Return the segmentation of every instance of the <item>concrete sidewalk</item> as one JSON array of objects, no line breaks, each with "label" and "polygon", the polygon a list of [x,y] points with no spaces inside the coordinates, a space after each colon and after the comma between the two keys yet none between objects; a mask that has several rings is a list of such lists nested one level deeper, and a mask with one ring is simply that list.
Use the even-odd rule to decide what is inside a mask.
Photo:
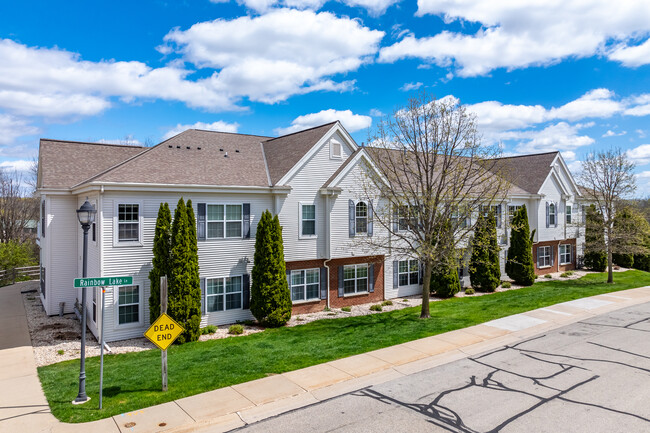
[{"label": "concrete sidewalk", "polygon": [[365,387],[379,384],[398,377],[411,374],[522,340],[547,331],[603,313],[650,301],[650,287],[639,288],[567,302],[499,319],[479,325],[426,338],[290,372],[220,389],[90,423],[80,424],[62,424],[51,415],[37,377],[19,285],[0,290],[0,390],[0,432],[73,432],[78,431],[107,432],[140,432],[169,431],[174,432],[225,431]]}]

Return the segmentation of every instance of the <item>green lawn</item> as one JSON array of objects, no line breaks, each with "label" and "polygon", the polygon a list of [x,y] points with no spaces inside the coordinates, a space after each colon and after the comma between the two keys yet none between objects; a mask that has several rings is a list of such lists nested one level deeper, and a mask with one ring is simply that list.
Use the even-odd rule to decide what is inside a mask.
[{"label": "green lawn", "polygon": [[63,422],[86,422],[166,402],[183,397],[325,362],[473,325],[506,316],[562,302],[603,293],[650,285],[650,273],[639,271],[628,271],[615,274],[615,285],[606,285],[606,274],[590,274],[577,280],[539,282],[528,288],[497,293],[488,296],[457,298],[431,303],[431,319],[419,320],[419,307],[366,316],[324,320],[289,328],[271,329],[249,336],[192,343],[172,347],[168,352],[169,376],[169,390],[165,393],[161,392],[160,350],[152,350],[144,352],[105,356],[104,385],[104,410],[98,411],[99,357],[87,359],[87,391],[92,400],[84,405],[74,406],[70,403],[78,392],[79,360],[67,361],[39,368],[38,372],[53,414]]}]

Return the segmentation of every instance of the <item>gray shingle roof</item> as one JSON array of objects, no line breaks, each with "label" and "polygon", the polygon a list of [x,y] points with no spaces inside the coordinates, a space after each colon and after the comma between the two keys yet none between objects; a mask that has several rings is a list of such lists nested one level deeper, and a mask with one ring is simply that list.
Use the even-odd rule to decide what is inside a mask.
[{"label": "gray shingle roof", "polygon": [[68,188],[86,179],[90,176],[101,172],[144,151],[146,148],[138,146],[119,145],[40,139],[39,159],[40,163],[38,184],[39,188]]},{"label": "gray shingle roof", "polygon": [[544,153],[498,158],[498,162],[497,166],[504,174],[510,182],[527,192],[533,194],[537,194],[548,175],[551,169],[551,164],[559,153],[558,151]]},{"label": "gray shingle roof", "polygon": [[264,148],[266,156],[270,178],[274,185],[320,140],[332,127],[336,122],[326,124],[305,130],[273,139],[264,142]]}]

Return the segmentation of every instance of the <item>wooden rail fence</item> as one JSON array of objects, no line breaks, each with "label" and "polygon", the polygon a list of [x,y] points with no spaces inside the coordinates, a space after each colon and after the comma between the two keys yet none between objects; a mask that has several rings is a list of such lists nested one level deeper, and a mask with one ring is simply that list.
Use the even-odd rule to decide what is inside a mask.
[{"label": "wooden rail fence", "polygon": [[0,286],[13,284],[17,281],[31,280],[38,279],[40,275],[40,265],[35,265],[37,266],[20,267],[8,269],[0,270]]}]

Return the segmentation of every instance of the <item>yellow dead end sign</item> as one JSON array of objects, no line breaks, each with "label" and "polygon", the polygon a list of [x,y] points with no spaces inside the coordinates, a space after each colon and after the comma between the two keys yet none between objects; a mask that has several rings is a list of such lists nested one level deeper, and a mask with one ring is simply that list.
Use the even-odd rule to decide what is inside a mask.
[{"label": "yellow dead end sign", "polygon": [[152,343],[162,350],[166,350],[184,330],[181,326],[168,315],[163,313],[158,318],[149,328],[144,334]]}]

